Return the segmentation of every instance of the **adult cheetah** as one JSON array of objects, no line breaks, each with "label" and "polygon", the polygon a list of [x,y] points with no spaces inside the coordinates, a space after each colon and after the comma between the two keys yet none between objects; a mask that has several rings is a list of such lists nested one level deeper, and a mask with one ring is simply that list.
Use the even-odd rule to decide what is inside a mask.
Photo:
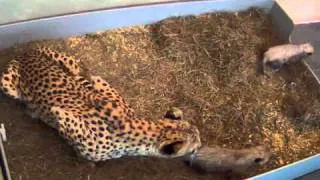
[{"label": "adult cheetah", "polygon": [[51,127],[59,131],[59,133],[75,150],[79,156],[94,162],[117,158],[124,156],[153,156],[170,158],[182,156],[197,151],[201,144],[199,132],[196,127],[183,120],[176,120],[165,118],[154,121],[143,119],[138,119],[132,109],[115,89],[103,79],[98,76],[92,76],[87,79],[80,75],[79,60],[73,58],[64,54],[56,52],[46,47],[38,47],[29,51],[22,56],[10,61],[2,74],[0,88],[5,94],[26,104],[28,114],[34,118],[38,118]]}]

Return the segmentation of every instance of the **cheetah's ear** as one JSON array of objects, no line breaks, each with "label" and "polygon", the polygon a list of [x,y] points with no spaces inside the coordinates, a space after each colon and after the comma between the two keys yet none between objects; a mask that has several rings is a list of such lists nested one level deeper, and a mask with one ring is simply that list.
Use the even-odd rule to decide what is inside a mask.
[{"label": "cheetah's ear", "polygon": [[164,117],[164,118],[172,120],[182,120],[183,118],[183,114],[182,110],[179,109],[175,107],[173,107],[168,110],[167,111]]}]

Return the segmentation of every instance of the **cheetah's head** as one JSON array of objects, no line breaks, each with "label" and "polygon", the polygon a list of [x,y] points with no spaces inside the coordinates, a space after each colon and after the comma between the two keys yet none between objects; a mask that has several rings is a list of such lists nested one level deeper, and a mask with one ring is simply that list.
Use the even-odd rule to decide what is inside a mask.
[{"label": "cheetah's head", "polygon": [[171,158],[178,157],[197,152],[200,147],[201,147],[200,134],[198,129],[194,126],[185,121],[178,121],[180,122],[175,121],[176,124],[177,122],[177,127],[173,128],[170,124],[168,127],[164,127],[160,132],[160,134],[157,142],[153,144],[153,148],[152,146],[153,151],[152,155],[154,156],[166,158]]}]

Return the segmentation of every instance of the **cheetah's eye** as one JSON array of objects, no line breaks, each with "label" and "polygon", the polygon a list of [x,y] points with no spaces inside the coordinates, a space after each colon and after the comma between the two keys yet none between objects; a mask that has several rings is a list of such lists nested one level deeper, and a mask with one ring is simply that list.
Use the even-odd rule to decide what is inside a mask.
[{"label": "cheetah's eye", "polygon": [[278,61],[275,61],[271,63],[271,65],[272,69],[277,70],[281,68],[282,67],[282,63]]}]

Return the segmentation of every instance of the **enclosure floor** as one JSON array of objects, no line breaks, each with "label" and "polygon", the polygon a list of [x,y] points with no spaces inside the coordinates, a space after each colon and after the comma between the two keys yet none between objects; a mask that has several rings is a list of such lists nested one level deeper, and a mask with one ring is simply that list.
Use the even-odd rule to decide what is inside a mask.
[{"label": "enclosure floor", "polygon": [[[319,86],[303,64],[296,64],[283,69],[280,73],[268,78],[259,73],[258,62],[264,50],[277,43],[270,28],[269,18],[259,11],[252,9],[238,14],[223,13],[203,15],[198,17],[174,18],[152,25],[120,29],[61,40],[44,41],[21,45],[0,52],[0,65],[2,69],[8,61],[18,54],[27,51],[28,47],[38,44],[45,45],[80,59],[87,74],[100,75],[118,89],[141,117],[152,119],[160,118],[169,107],[176,106],[184,111],[186,120],[200,128],[203,145],[217,145],[230,148],[242,148],[265,144],[271,147],[273,156],[268,164],[243,176],[247,177],[276,168],[320,152],[320,100]],[[23,180],[30,179],[62,180],[73,179],[81,180],[110,179],[173,179],[225,179],[225,173],[200,174],[189,168],[179,159],[162,159],[142,157],[128,157],[104,162],[93,168],[87,162],[79,160],[71,148],[54,130],[47,127],[37,120],[33,120],[24,113],[24,107],[20,103],[1,95],[0,102],[1,115],[0,122],[5,124],[8,135],[8,141],[5,146],[13,179]],[[239,179],[239,175],[232,178]]]}]

